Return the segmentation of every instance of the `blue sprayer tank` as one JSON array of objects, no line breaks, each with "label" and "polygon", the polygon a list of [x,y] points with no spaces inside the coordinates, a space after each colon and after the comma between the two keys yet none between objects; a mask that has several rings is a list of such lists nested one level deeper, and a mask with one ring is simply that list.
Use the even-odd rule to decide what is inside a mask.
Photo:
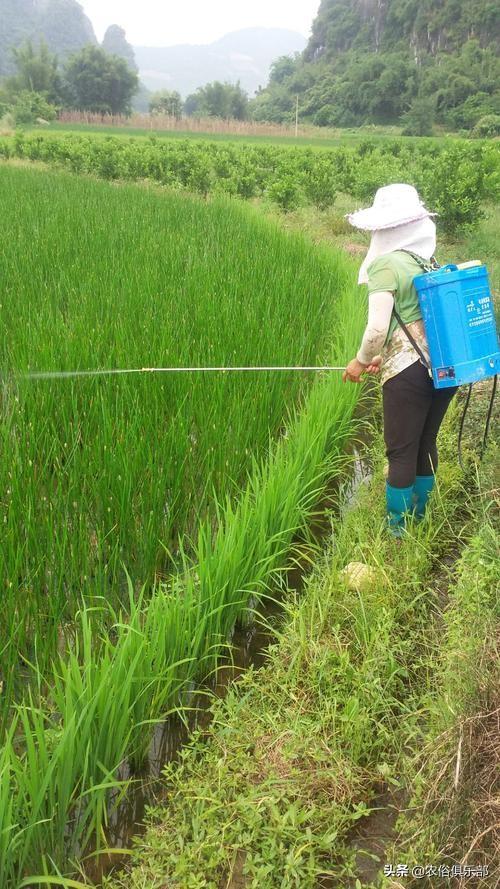
[{"label": "blue sprayer tank", "polygon": [[414,277],[414,283],[419,299],[429,347],[434,386],[438,389],[475,382],[500,373],[500,350],[487,270],[484,265],[470,263],[470,267],[459,268],[455,265],[449,265]]}]

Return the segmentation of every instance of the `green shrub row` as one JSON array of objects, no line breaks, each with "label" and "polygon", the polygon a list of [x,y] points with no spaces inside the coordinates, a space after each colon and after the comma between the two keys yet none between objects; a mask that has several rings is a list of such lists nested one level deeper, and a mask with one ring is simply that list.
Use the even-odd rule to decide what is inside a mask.
[{"label": "green shrub row", "polygon": [[338,192],[346,193],[363,203],[370,202],[377,187],[397,181],[411,182],[419,189],[430,208],[438,212],[441,229],[453,233],[477,224],[482,215],[481,206],[485,199],[498,200],[500,193],[500,152],[497,146],[456,141],[451,145],[433,140],[413,142],[392,139],[382,143],[367,139],[355,147],[340,146],[332,149],[293,148],[270,145],[233,144],[188,140],[161,140],[153,136],[147,139],[69,135],[26,135],[19,131],[15,136],[0,140],[0,157],[14,157],[62,165],[73,172],[95,175],[105,179],[137,180],[146,179],[174,189],[184,189],[204,195],[221,193],[246,199],[266,196],[286,212],[306,203],[324,209],[332,205]]}]

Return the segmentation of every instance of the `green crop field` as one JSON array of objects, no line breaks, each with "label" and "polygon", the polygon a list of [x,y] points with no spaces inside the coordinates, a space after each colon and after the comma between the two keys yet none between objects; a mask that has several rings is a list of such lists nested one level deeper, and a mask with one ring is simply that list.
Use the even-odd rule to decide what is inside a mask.
[{"label": "green crop field", "polygon": [[357,398],[355,387],[343,387],[339,375],[290,374],[138,375],[27,380],[23,374],[38,372],[177,366],[346,363],[360,334],[362,317],[352,319],[352,264],[339,253],[315,250],[300,236],[287,235],[250,208],[222,198],[208,204],[198,198],[157,194],[134,185],[119,186],[57,172],[3,166],[0,170],[2,197],[0,274],[3,283],[1,359],[0,564],[3,588],[0,608],[1,714],[5,740],[0,757],[0,886],[11,886],[28,874],[53,867],[71,871],[71,863],[106,823],[106,807],[121,764],[127,757],[134,768],[144,762],[154,724],[181,702],[182,688],[208,671],[252,597],[262,595],[287,561],[287,555],[343,449]]},{"label": "green crop field", "polygon": [[[241,135],[236,132],[225,131],[217,132],[200,130],[192,131],[170,129],[166,130],[158,129],[153,126],[147,128],[134,126],[117,126],[102,124],[72,123],[54,121],[47,127],[46,134],[74,134],[87,135],[91,134],[96,137],[107,137],[111,136],[119,138],[133,137],[137,139],[155,137],[159,139],[178,140],[195,140],[252,144],[273,144],[279,146],[312,147],[323,148],[331,147],[345,141],[359,141],[363,135],[354,136],[348,133],[331,135],[305,135],[297,138],[293,135],[252,135],[245,133]],[[28,128],[28,132],[39,133],[39,128]]]},{"label": "green crop field", "polygon": [[[1,275],[4,282],[2,373],[11,372],[202,365],[313,364],[323,356],[332,331],[339,274],[297,240],[288,243],[276,229],[233,205],[206,205],[177,198],[162,199],[134,188],[125,191],[67,177],[2,169],[3,198]],[[3,391],[3,435],[10,461],[2,463],[2,489],[9,492],[3,507],[2,572],[13,586],[20,575],[31,590],[43,590],[49,576],[51,590],[66,599],[64,590],[87,585],[97,590],[124,560],[139,582],[148,580],[162,563],[158,540],[173,548],[179,534],[194,533],[214,494],[220,499],[240,488],[252,458],[262,454],[286,416],[287,409],[301,397],[311,378],[294,374],[256,376],[156,376],[29,382],[6,379]],[[19,564],[17,516],[26,516],[24,558]]]},{"label": "green crop field", "polygon": [[[403,889],[500,885],[499,424],[494,318],[500,323],[500,5],[488,0],[315,0],[315,9],[236,9],[175,9],[124,3],[107,19],[106,5],[76,0],[0,0],[0,889]],[[407,258],[404,275],[390,253]]]}]

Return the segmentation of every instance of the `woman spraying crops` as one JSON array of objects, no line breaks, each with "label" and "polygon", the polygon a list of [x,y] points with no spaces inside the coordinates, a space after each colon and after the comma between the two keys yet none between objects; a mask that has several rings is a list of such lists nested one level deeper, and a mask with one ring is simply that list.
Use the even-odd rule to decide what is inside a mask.
[{"label": "woman spraying crops", "polygon": [[[378,189],[372,207],[358,211],[347,218],[354,227],[371,232],[370,248],[360,270],[358,283],[368,285],[369,301],[368,324],[357,356],[349,363],[344,374],[344,380],[359,383],[362,373],[380,374],[383,396],[384,434],[389,467],[386,489],[388,522],[391,533],[398,538],[403,531],[406,516],[413,513],[417,519],[422,518],[434,483],[438,457],[436,443],[438,430],[457,388],[435,389],[429,372],[421,359],[429,360],[428,346],[416,291],[412,279],[423,271],[418,259],[428,262],[433,258],[436,246],[436,228],[430,214],[423,205],[416,190],[411,185],[395,184]],[[400,326],[396,312],[406,329]]]}]

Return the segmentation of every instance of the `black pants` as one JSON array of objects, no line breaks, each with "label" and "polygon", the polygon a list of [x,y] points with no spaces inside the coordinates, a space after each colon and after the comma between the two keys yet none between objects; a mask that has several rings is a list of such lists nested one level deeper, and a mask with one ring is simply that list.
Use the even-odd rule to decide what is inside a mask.
[{"label": "black pants", "polygon": [[438,460],[436,440],[439,429],[448,407],[458,388],[435,389],[427,370],[419,360],[386,382],[383,386],[384,435],[389,466],[388,482],[392,487],[403,488],[412,486],[417,475],[430,476],[436,471]]}]

